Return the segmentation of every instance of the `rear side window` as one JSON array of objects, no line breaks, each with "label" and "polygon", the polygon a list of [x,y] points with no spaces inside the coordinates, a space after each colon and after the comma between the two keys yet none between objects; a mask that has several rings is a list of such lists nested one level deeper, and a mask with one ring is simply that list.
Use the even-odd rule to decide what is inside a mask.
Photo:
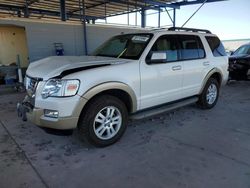
[{"label": "rear side window", "polygon": [[219,39],[218,37],[212,36],[207,36],[205,37],[209,45],[212,52],[215,57],[224,56],[226,56],[226,53],[223,45]]},{"label": "rear side window", "polygon": [[180,60],[185,60],[200,59],[205,57],[205,51],[201,41],[199,37],[198,36],[188,35],[180,35],[179,37],[178,35],[180,47]]}]

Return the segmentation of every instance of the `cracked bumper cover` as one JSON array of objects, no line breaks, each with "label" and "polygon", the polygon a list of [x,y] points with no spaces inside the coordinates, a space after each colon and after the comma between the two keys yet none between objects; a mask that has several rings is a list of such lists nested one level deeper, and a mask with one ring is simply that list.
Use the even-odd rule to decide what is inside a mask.
[{"label": "cracked bumper cover", "polygon": [[62,130],[73,129],[77,127],[79,116],[80,118],[81,111],[86,103],[87,103],[87,99],[81,98],[78,103],[75,107],[73,111],[71,116],[54,118],[50,117],[44,116],[44,109],[35,107],[31,107],[25,103],[19,103],[17,106],[18,115],[25,121],[26,120],[35,124],[40,127],[43,127]]},{"label": "cracked bumper cover", "polygon": [[35,108],[31,111],[26,112],[26,114],[27,120],[37,125],[37,126],[49,128],[65,130],[68,129],[73,129],[77,127],[77,125],[79,117],[63,117],[55,118],[45,117],[44,114],[44,110],[42,109]]}]

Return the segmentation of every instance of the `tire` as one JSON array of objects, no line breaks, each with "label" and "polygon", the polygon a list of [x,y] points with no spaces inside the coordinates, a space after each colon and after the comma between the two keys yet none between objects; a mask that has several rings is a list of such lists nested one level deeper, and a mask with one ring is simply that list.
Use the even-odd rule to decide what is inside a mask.
[{"label": "tire", "polygon": [[79,132],[81,137],[88,143],[92,144],[98,147],[104,147],[112,144],[116,142],[121,138],[125,131],[127,126],[128,116],[127,108],[123,102],[117,98],[109,95],[104,95],[98,97],[94,99],[87,105],[85,110],[83,111],[78,124]]},{"label": "tire", "polygon": [[[218,100],[219,94],[219,88],[220,90],[219,84],[217,80],[213,78],[209,78],[200,96],[199,97],[198,105],[203,109],[209,109],[213,108],[216,104]],[[210,98],[209,95],[209,91],[210,93]]]}]

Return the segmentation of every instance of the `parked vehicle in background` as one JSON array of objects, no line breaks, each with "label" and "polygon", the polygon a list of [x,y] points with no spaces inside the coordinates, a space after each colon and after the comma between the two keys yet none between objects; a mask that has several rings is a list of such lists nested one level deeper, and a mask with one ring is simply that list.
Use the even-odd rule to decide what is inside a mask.
[{"label": "parked vehicle in background", "polygon": [[250,80],[250,44],[245,44],[237,49],[235,52],[233,52],[229,58],[229,79],[232,80]]},{"label": "parked vehicle in background", "polygon": [[18,105],[18,111],[21,116],[42,127],[57,129],[71,129],[78,128],[81,135],[89,142],[101,147],[109,145],[119,140],[125,131],[128,118],[139,119],[175,109],[182,106],[197,102],[202,109],[212,109],[216,104],[219,96],[220,86],[226,83],[228,79],[228,58],[221,42],[217,36],[206,30],[183,28],[171,28],[167,30],[156,30],[143,33],[126,34],[113,37],[96,50],[91,56],[69,57],[51,57],[32,63],[27,70],[26,83],[27,95],[23,102]]}]

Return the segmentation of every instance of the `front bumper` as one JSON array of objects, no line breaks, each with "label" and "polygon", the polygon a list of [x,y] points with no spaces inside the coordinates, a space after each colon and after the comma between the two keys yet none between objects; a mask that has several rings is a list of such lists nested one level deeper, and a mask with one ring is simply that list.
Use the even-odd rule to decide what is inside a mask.
[{"label": "front bumper", "polygon": [[33,110],[26,113],[27,119],[29,121],[41,127],[42,127],[65,130],[69,129],[73,129],[77,127],[78,119],[80,118],[76,117],[72,117],[56,118],[45,117],[44,115],[44,111],[45,110],[41,109],[34,108]]},{"label": "front bumper", "polygon": [[22,103],[17,103],[17,109],[18,115],[20,118],[21,116],[23,121],[28,121],[33,123],[40,127],[50,128],[55,129],[64,130],[73,129],[77,127],[77,126],[81,111],[88,100],[84,99],[80,100],[78,105],[76,107],[72,114],[72,116],[64,117],[60,117],[56,118],[48,117],[44,115],[44,109],[40,108],[37,108],[33,106],[25,99]]}]

